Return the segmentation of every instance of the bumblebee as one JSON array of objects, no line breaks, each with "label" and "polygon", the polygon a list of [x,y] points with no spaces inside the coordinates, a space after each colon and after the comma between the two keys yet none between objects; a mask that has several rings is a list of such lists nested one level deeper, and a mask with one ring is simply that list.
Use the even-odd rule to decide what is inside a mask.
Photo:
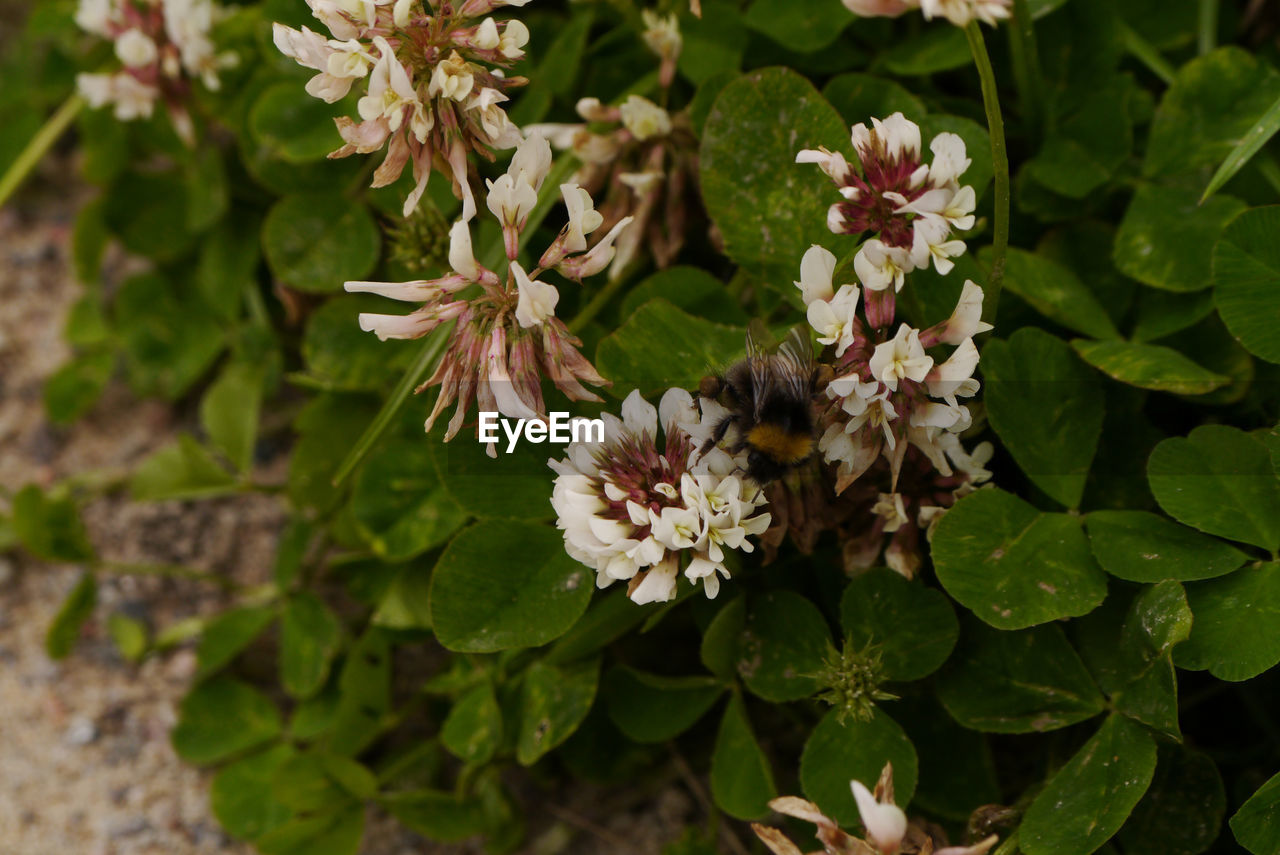
[{"label": "bumblebee", "polygon": [[699,388],[701,396],[717,400],[730,411],[718,422],[701,450],[704,454],[722,441],[731,427],[736,429],[728,447],[733,453],[748,452],[745,474],[761,486],[782,477],[809,459],[816,447],[813,398],[823,384],[820,369],[815,369],[812,348],[806,335],[795,328],[773,353],[762,344],[770,340],[762,325],[753,324],[747,335],[746,358],[730,367],[721,375],[704,377]]}]

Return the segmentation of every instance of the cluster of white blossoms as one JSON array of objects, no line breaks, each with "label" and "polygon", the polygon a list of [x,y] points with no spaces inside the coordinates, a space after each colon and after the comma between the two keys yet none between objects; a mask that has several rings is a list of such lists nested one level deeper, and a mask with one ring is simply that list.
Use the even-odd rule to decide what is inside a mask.
[{"label": "cluster of white blossoms", "polygon": [[[606,413],[604,443],[571,443],[564,459],[547,461],[557,474],[552,500],[569,555],[597,572],[597,587],[604,588],[618,581],[628,581],[628,595],[636,604],[673,600],[682,566],[685,577],[696,584],[700,580],[709,599],[717,596],[721,578],[731,577],[725,564],[726,550],[754,551],[747,537],[765,531],[771,515],[757,512],[766,501],[759,487],[741,477],[741,461],[716,447],[701,455],[697,449],[720,414],[714,403],[703,399],[701,413],[688,391],[672,388],[664,394],[657,410],[634,390],[623,402],[621,419]],[[664,436],[659,442],[659,422]]]},{"label": "cluster of white blossoms", "polygon": [[[924,453],[942,475],[952,474],[950,462],[968,458],[958,444],[944,437],[967,429],[973,422],[968,406],[960,402],[977,394],[980,385],[973,375],[980,358],[972,336],[992,328],[981,320],[983,290],[971,280],[965,281],[957,307],[949,319],[920,331],[903,322],[889,335],[895,312],[894,290],[872,288],[864,277],[866,322],[856,314],[860,293],[857,285],[845,284],[834,290],[832,278],[837,259],[828,250],[815,245],[804,255],[798,287],[807,306],[808,318],[823,344],[835,345],[834,376],[826,388],[829,404],[824,411],[819,448],[828,462],[838,465],[837,493],[861,476],[882,454],[890,462],[895,484],[908,443]],[[955,347],[945,362],[937,362],[925,351],[941,344]]]},{"label": "cluster of white blossoms", "polygon": [[993,450],[988,443],[967,452],[958,436],[974,424],[968,402],[981,388],[975,373],[980,357],[973,337],[992,328],[982,320],[983,290],[973,281],[965,280],[955,309],[949,319],[922,329],[897,319],[897,297],[911,272],[931,264],[944,276],[954,268],[951,258],[966,251],[965,243],[950,232],[973,228],[977,194],[958,180],[970,164],[962,139],[951,133],[933,138],[931,163],[922,163],[920,129],[898,112],[889,118],[853,127],[853,143],[859,158],[857,170],[838,153],[824,149],[800,151],[797,162],[817,163],[835,182],[845,200],[831,207],[827,221],[834,233],[868,234],[853,258],[854,282],[835,284],[836,257],[822,246],[812,246],[801,259],[798,287],[810,326],[828,349],[824,361],[832,370],[817,417],[819,452],[831,467],[830,484],[838,503],[832,510],[814,506],[808,492],[794,496],[786,514],[789,530],[810,542],[823,524],[836,528],[846,570],[854,573],[883,561],[908,579],[922,562],[921,543],[953,502],[992,477],[984,467]]},{"label": "cluster of white blossoms", "polygon": [[852,127],[852,143],[858,157],[860,171],[847,162],[842,154],[823,148],[799,151],[796,162],[817,164],[833,181],[844,200],[830,206],[827,222],[832,233],[858,235],[871,231],[875,236],[864,243],[858,254],[858,274],[869,290],[902,289],[905,275],[915,269],[927,267],[932,262],[939,273],[946,274],[955,264],[949,259],[964,252],[965,242],[951,238],[953,230],[965,231],[974,227],[975,189],[958,181],[971,162],[961,137],[945,131],[929,142],[933,160],[926,165],[921,158],[921,129],[898,112],[883,120],[873,118],[871,129],[861,123]]},{"label": "cluster of white blossoms", "polygon": [[[770,800],[770,807],[777,812],[814,824],[817,828],[816,837],[822,843],[825,855],[896,855],[902,851],[948,855],[986,855],[999,840],[993,835],[970,846],[938,846],[930,834],[909,822],[905,812],[894,803],[891,764],[886,764],[873,792],[856,779],[849,782],[863,826],[864,834],[860,839],[845,832],[815,804],[797,797],[786,796]],[[802,855],[801,850],[777,829],[753,823],[752,828],[761,841],[776,855]]]},{"label": "cluster of white blossoms", "polygon": [[927,21],[940,16],[956,26],[963,27],[975,19],[992,26],[1009,17],[1012,0],[843,0],[844,5],[858,17],[896,17],[911,10],[920,9]]},{"label": "cluster of white blossoms", "polygon": [[360,122],[344,116],[335,120],[345,145],[330,154],[330,158],[388,150],[374,176],[373,188],[393,183],[411,163],[415,186],[403,205],[406,216],[416,208],[435,163],[446,169],[463,204],[463,220],[470,220],[477,210],[468,179],[468,155],[471,151],[493,160],[492,149],[512,148],[522,137],[504,112],[505,90],[527,83],[523,77],[507,77],[504,71],[524,56],[530,32],[520,20],[497,21],[487,14],[500,6],[524,6],[528,0],[306,0],[313,13],[331,33],[332,39],[304,27],[299,31],[276,23],[273,36],[277,48],[301,65],[319,72],[305,86],[308,93],[330,103],[345,97],[358,79],[368,84],[357,105]]},{"label": "cluster of white blossoms", "polygon": [[123,67],[110,73],[82,73],[77,76],[77,88],[92,108],[112,105],[115,117],[123,121],[151,117],[157,100],[164,102],[179,136],[190,145],[194,142],[194,129],[185,106],[192,80],[199,79],[209,90],[219,89],[218,71],[237,64],[235,53],[218,53],[209,34],[221,10],[209,0],[80,0],[75,16],[76,23],[86,31],[114,42],[115,54]]},{"label": "cluster of white blossoms", "polygon": [[439,385],[441,390],[425,426],[428,433],[441,412],[456,400],[458,404],[444,437],[447,442],[461,429],[473,400],[480,408],[514,418],[546,420],[541,381],[544,374],[571,400],[601,400],[581,384],[608,385],[577,348],[582,344],[554,314],[560,296],[556,285],[538,280],[539,275],[550,268],[577,282],[606,268],[614,255],[614,242],[631,221],[620,221],[589,249],[587,236],[598,230],[602,222],[589,194],[573,183],[560,185],[569,220],[541,257],[537,267],[526,272],[517,260],[518,242],[552,165],[550,145],[540,136],[534,134],[520,143],[504,175],[490,182],[486,206],[501,224],[509,264],[505,281],[474,258],[468,221],[460,220],[450,229],[449,274],[439,278],[398,283],[355,281],[345,283],[346,291],[375,293],[393,299],[423,304],[409,315],[360,314],[359,326],[383,339],[414,339],[425,335],[444,322],[456,320],[449,343],[434,375],[416,391]]}]

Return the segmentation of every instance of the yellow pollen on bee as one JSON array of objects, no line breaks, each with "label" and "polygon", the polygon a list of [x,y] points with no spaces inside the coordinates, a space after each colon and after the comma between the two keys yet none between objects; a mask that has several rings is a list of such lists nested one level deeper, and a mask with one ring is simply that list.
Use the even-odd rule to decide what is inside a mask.
[{"label": "yellow pollen on bee", "polygon": [[806,459],[812,451],[813,438],[805,433],[791,433],[773,424],[759,424],[749,431],[746,438],[747,444],[771,457],[781,463],[792,464],[798,463]]}]

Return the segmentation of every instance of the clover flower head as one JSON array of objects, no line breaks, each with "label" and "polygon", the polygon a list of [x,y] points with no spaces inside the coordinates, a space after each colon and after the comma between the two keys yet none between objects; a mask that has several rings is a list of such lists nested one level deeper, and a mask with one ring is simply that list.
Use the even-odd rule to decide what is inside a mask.
[{"label": "clover flower head", "polygon": [[80,0],[74,21],[87,32],[111,40],[121,69],[111,72],[78,74],[77,89],[93,109],[111,105],[116,118],[125,121],[152,116],[157,101],[164,104],[177,133],[189,146],[195,143],[195,130],[186,107],[194,80],[199,80],[206,89],[217,90],[220,84],[219,71],[237,64],[235,53],[218,53],[209,34],[221,11],[209,0]]},{"label": "clover flower head", "polygon": [[486,14],[502,5],[521,6],[525,3],[478,0],[435,6],[423,0],[306,0],[316,18],[330,31],[330,39],[303,26],[299,31],[276,23],[273,30],[276,48],[302,65],[318,72],[306,85],[306,92],[331,104],[343,98],[361,80],[366,93],[358,102],[359,122],[347,116],[335,120],[344,145],[329,155],[334,158],[386,150],[385,159],[374,175],[373,188],[393,183],[409,165],[416,182],[402,209],[407,217],[419,203],[433,167],[447,174],[463,204],[463,218],[470,221],[477,209],[469,182],[467,155],[472,151],[492,160],[493,151],[515,147],[523,137],[500,106],[507,100],[506,90],[526,84],[525,78],[509,76],[504,71],[523,56],[530,32],[520,20],[498,21]]},{"label": "clover flower head", "polygon": [[[857,780],[849,782],[864,831],[863,837],[856,837],[844,831],[816,805],[803,799],[787,796],[774,799],[768,804],[774,811],[815,825],[817,838],[827,855],[896,855],[901,852],[931,852],[935,855],[986,855],[996,844],[997,838],[992,836],[972,846],[948,846],[944,837],[940,842],[934,838],[939,832],[910,823],[902,809],[894,805],[892,765],[887,762],[873,791]],[[801,850],[778,830],[754,822],[751,827],[761,841],[776,855],[801,855]]]},{"label": "clover flower head", "polygon": [[843,0],[844,5],[858,17],[896,17],[908,11],[919,9],[927,21],[941,16],[957,27],[963,27],[975,19],[992,26],[1009,17],[1011,0]]},{"label": "clover flower head", "polygon": [[950,259],[964,251],[964,241],[950,239],[951,231],[972,229],[977,196],[972,188],[957,182],[970,163],[962,138],[950,133],[939,134],[930,143],[932,163],[923,163],[920,128],[897,112],[883,120],[872,118],[870,127],[860,123],[852,128],[851,136],[860,169],[855,170],[840,153],[822,148],[798,152],[797,162],[817,164],[834,182],[843,200],[830,207],[827,220],[830,231],[839,234],[875,233],[864,249],[858,271],[864,285],[873,290],[883,290],[891,281],[900,290],[905,273],[933,262],[940,273],[946,274],[955,265]]},{"label": "clover flower head", "polygon": [[[882,455],[891,463],[892,481],[896,481],[908,444],[918,447],[945,477],[953,474],[945,445],[940,445],[942,435],[963,431],[972,424],[972,416],[962,399],[974,397],[981,387],[974,375],[979,357],[972,337],[992,328],[981,320],[982,288],[966,280],[953,316],[922,331],[902,322],[890,336],[895,314],[895,274],[884,270],[885,265],[900,269],[904,257],[879,242],[868,241],[855,258],[855,267],[865,288],[865,321],[856,314],[858,291],[850,284],[832,292],[834,256],[818,246],[810,249],[802,261],[799,287],[807,305],[807,317],[822,344],[835,345],[832,380],[827,384],[819,448],[827,462],[838,466],[837,494],[846,489]],[[945,361],[937,362],[927,351],[939,345],[951,345],[955,348]]]},{"label": "clover flower head", "polygon": [[673,600],[682,566],[686,579],[701,584],[709,599],[718,595],[721,579],[731,578],[725,563],[728,549],[749,552],[754,548],[747,537],[761,533],[769,524],[769,514],[757,512],[765,502],[762,490],[740,478],[734,459],[718,448],[700,455],[695,437],[681,425],[699,424],[702,416],[688,391],[670,388],[656,409],[634,390],[623,402],[620,418],[607,413],[604,442],[569,444],[564,459],[547,461],[557,474],[552,499],[569,556],[596,570],[598,588],[627,580],[629,597],[638,604]]},{"label": "clover flower head", "polygon": [[449,321],[455,322],[437,370],[417,391],[439,385],[440,392],[425,425],[428,433],[445,407],[458,403],[443,437],[448,442],[462,428],[472,403],[513,418],[546,418],[541,382],[544,376],[571,400],[601,400],[584,385],[609,385],[579,351],[581,343],[555,315],[560,295],[556,285],[541,278],[550,269],[576,281],[599,272],[609,263],[616,239],[632,222],[626,217],[591,247],[586,239],[600,224],[589,194],[572,184],[561,185],[570,220],[533,269],[527,270],[516,260],[521,237],[551,166],[551,152],[544,138],[534,133],[520,143],[505,173],[491,183],[485,205],[502,226],[508,262],[505,280],[474,257],[468,220],[460,219],[451,227],[448,259],[451,271],[440,278],[395,283],[354,281],[345,284],[346,291],[375,293],[388,298],[422,304],[408,315],[360,314],[359,326],[383,339],[417,339]]}]

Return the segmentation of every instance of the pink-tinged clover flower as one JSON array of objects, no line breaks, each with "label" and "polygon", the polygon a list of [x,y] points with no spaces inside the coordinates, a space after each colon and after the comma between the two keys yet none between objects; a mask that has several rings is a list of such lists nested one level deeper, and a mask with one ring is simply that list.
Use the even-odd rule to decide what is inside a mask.
[{"label": "pink-tinged clover flower", "polygon": [[634,390],[623,402],[620,418],[606,413],[604,442],[569,444],[564,459],[547,461],[557,475],[551,501],[570,556],[596,571],[598,588],[626,580],[630,599],[640,604],[674,599],[681,570],[695,585],[700,581],[708,598],[717,596],[721,579],[731,578],[725,563],[728,550],[750,552],[754,549],[747,536],[762,533],[771,521],[768,513],[757,513],[766,500],[761,489],[740,477],[738,462],[719,448],[700,455],[698,442],[685,425],[699,425],[704,417],[686,390],[670,389],[655,409]]},{"label": "pink-tinged clover flower", "polygon": [[798,152],[796,162],[816,164],[833,180],[843,201],[833,204],[828,212],[827,225],[833,233],[857,235],[869,232],[874,235],[859,252],[858,271],[865,286],[880,291],[892,284],[900,291],[906,274],[933,261],[939,272],[945,274],[955,265],[950,259],[966,250],[963,241],[950,238],[952,230],[972,229],[977,196],[972,187],[959,185],[959,179],[970,163],[962,138],[952,133],[939,134],[929,143],[933,161],[927,165],[923,160],[920,128],[898,112],[883,120],[873,118],[871,128],[861,123],[852,128],[852,143],[857,155],[857,170],[839,153],[822,148]]},{"label": "pink-tinged clover flower", "polygon": [[522,77],[508,77],[504,72],[523,56],[530,32],[520,20],[497,21],[484,15],[501,5],[525,5],[482,0],[432,5],[426,0],[306,0],[314,15],[331,32],[331,39],[303,27],[299,31],[276,23],[273,37],[278,50],[318,73],[307,83],[307,93],[331,103],[343,98],[358,81],[364,81],[365,93],[358,101],[359,122],[347,116],[335,120],[344,145],[330,154],[332,159],[387,150],[384,161],[375,173],[371,187],[381,187],[396,181],[408,165],[416,182],[402,208],[406,217],[418,206],[433,167],[448,175],[463,206],[463,220],[470,220],[477,212],[466,160],[470,151],[493,160],[493,150],[517,146],[522,136],[500,105],[508,99],[505,91],[528,82]]},{"label": "pink-tinged clover flower", "polygon": [[216,90],[220,87],[219,71],[236,65],[238,58],[233,52],[218,53],[209,34],[221,10],[208,0],[80,0],[74,19],[83,30],[110,40],[122,68],[113,72],[78,74],[77,89],[93,109],[111,105],[116,118],[125,121],[150,117],[157,101],[163,104],[179,137],[190,146],[195,143],[195,130],[186,106],[194,80],[199,80],[207,89]]},{"label": "pink-tinged clover flower", "polygon": [[359,316],[360,327],[383,338],[412,339],[426,335],[445,322],[455,322],[437,370],[417,391],[439,385],[440,392],[425,423],[428,433],[447,406],[458,404],[443,436],[447,442],[461,430],[473,401],[483,410],[496,411],[513,418],[545,419],[541,378],[546,377],[570,400],[601,400],[584,385],[609,385],[579,351],[581,343],[555,314],[560,295],[556,285],[539,278],[550,269],[577,281],[603,269],[612,253],[614,240],[631,224],[629,219],[618,222],[610,233],[589,248],[586,236],[598,227],[590,197],[571,184],[562,186],[570,221],[534,269],[526,271],[516,258],[521,236],[551,165],[551,152],[545,140],[534,134],[520,143],[505,174],[491,182],[486,206],[502,226],[508,263],[505,279],[475,259],[467,220],[456,221],[451,230],[448,260],[452,271],[440,278],[396,283],[353,281],[345,283],[348,292],[366,292],[422,305],[407,315],[364,313]]},{"label": "pink-tinged clover flower", "polygon": [[[947,320],[923,330],[902,323],[889,335],[896,313],[894,280],[873,264],[854,263],[865,290],[864,319],[857,315],[859,291],[854,285],[832,286],[836,257],[819,245],[808,249],[801,263],[800,280],[796,282],[806,306],[808,320],[822,344],[834,346],[831,364],[834,375],[826,387],[827,402],[821,411],[819,449],[827,463],[837,466],[836,494],[843,492],[882,455],[889,461],[893,487],[909,444],[919,448],[943,476],[953,475],[944,434],[961,432],[970,426],[973,418],[962,400],[975,396],[981,387],[974,375],[979,359],[973,336],[992,328],[981,320],[982,288],[966,280],[956,309]],[[928,351],[941,345],[952,345],[956,349],[940,363]],[[885,254],[881,245],[873,253]]]}]

